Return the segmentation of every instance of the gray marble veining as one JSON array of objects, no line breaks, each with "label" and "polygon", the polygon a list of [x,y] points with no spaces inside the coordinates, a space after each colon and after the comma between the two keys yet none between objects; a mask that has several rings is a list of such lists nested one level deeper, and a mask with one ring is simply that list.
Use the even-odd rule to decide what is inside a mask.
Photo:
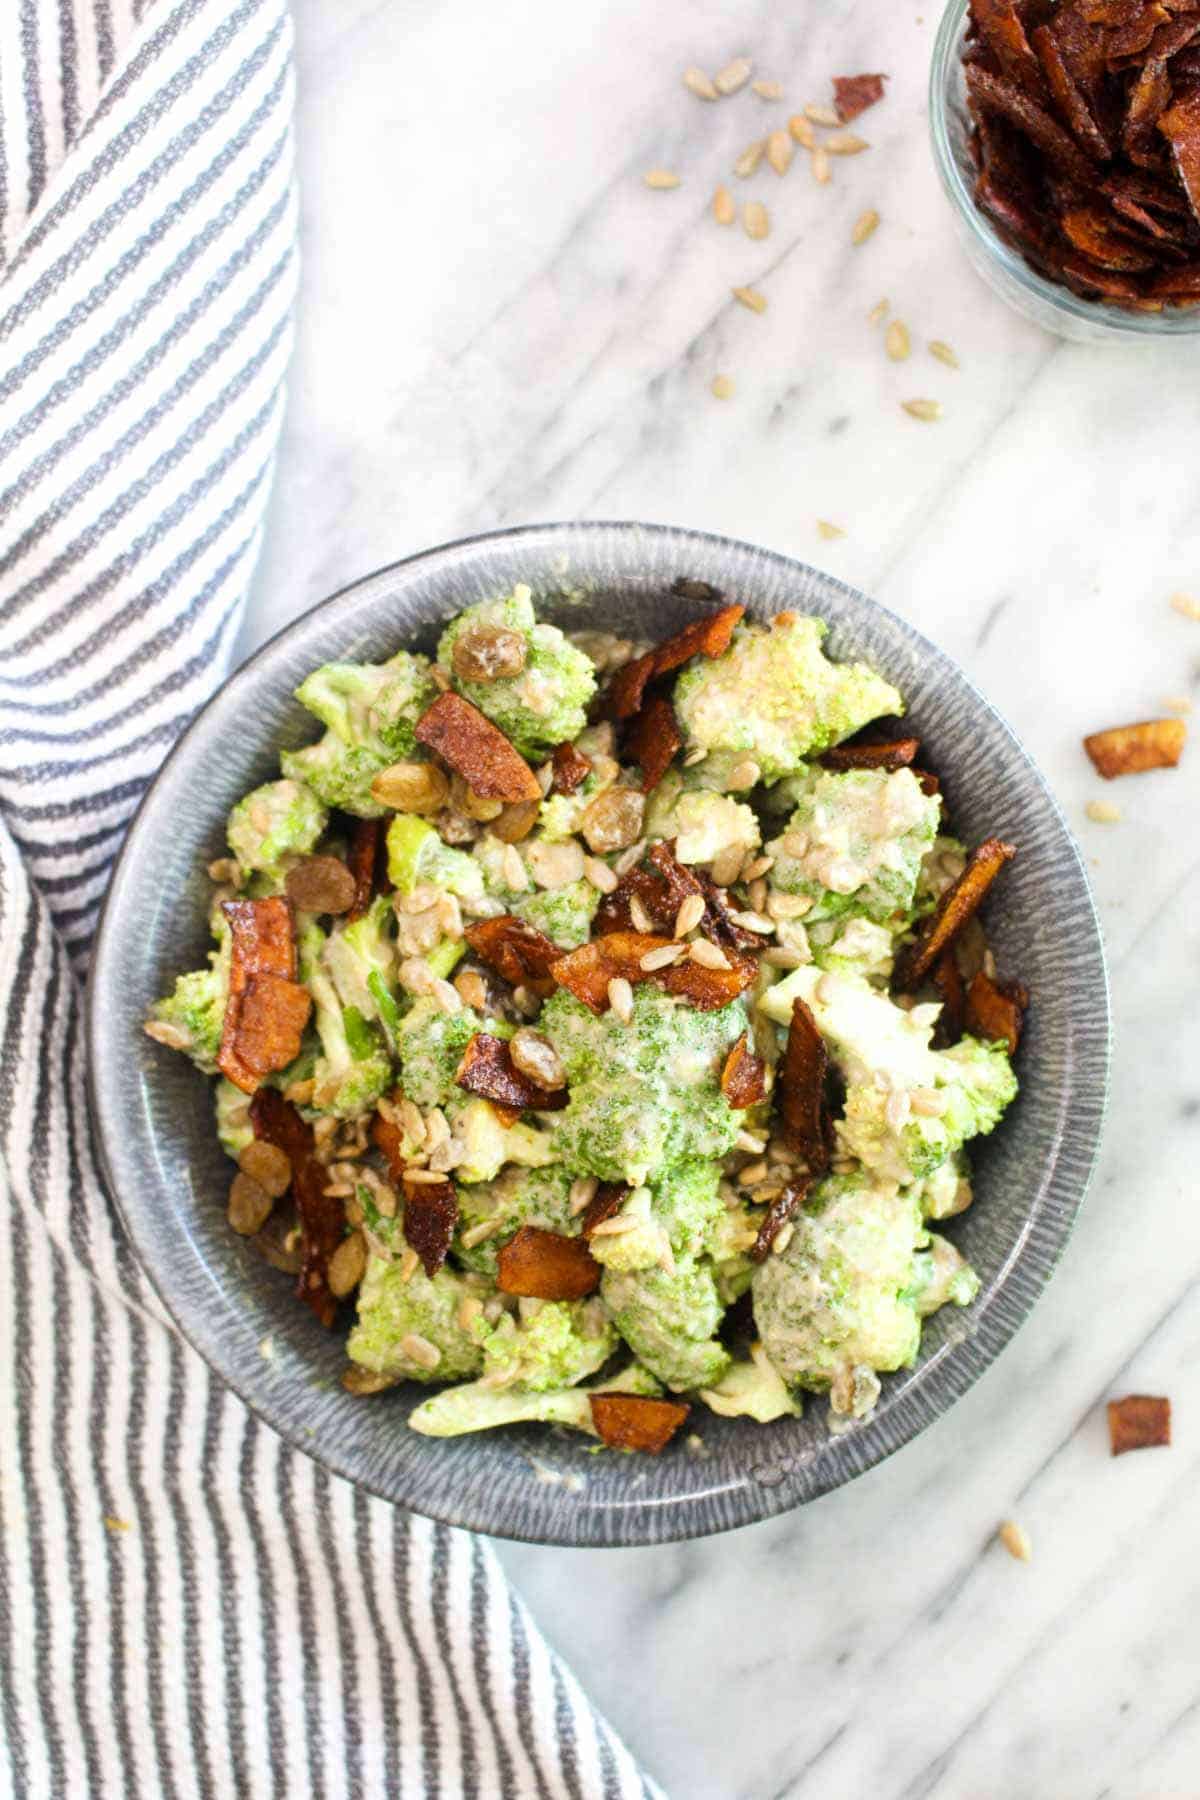
[{"label": "gray marble veining", "polygon": [[[799,1514],[706,1543],[628,1552],[501,1551],[547,1629],[669,1792],[698,1799],[1191,1800],[1200,1793],[1200,1581],[1194,1552],[1200,1380],[1200,1217],[1194,1172],[1200,1136],[1198,763],[1103,790],[1124,812],[1119,826],[1091,825],[1082,809],[1101,789],[1078,747],[1082,731],[1158,711],[1165,696],[1200,691],[1200,627],[1168,609],[1173,590],[1200,589],[1200,492],[1194,457],[1200,353],[1185,345],[1098,351],[1056,343],[1007,313],[960,260],[927,147],[923,87],[937,8],[836,0],[773,9],[739,0],[481,8],[459,0],[419,9],[362,0],[297,0],[305,268],[287,434],[247,646],[366,569],[463,532],[539,518],[632,515],[725,531],[804,557],[864,587],[941,643],[1014,722],[1082,836],[1108,936],[1117,1033],[1113,1113],[1098,1179],[1058,1276],[1012,1347],[946,1420],[877,1470]],[[872,151],[838,163],[824,190],[801,167],[729,185],[768,202],[774,227],[763,244],[708,219],[708,199],[740,148],[806,99],[825,99],[830,74],[888,69],[889,99],[861,122]],[[1129,1388],[1172,1394],[1177,1438],[1171,1451],[1109,1460],[1102,1401]],[[683,91],[680,74],[744,50],[786,87],[781,106],[744,94],[712,108]],[[913,359],[893,366],[864,315],[885,294],[913,331]],[[1031,1532],[1035,1561],[1020,1567],[990,1543],[996,1521],[1012,1513]],[[922,427],[899,411],[914,394],[940,398],[944,420]],[[638,179],[654,163],[679,168],[682,188],[654,195]],[[762,318],[735,306],[728,289],[752,281],[769,296]],[[883,215],[874,239],[853,251],[849,225],[867,205]],[[949,372],[924,353],[931,336],[952,342],[963,368]],[[716,372],[736,378],[732,401],[710,396]],[[818,538],[818,517],[847,529],[837,543]]]}]

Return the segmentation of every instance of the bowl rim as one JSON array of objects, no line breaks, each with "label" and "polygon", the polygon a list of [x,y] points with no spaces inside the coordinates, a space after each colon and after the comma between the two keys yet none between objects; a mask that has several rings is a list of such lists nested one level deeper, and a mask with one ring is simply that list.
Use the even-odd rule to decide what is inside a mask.
[{"label": "bowl rim", "polygon": [[[953,659],[898,614],[834,575],[780,552],[712,532],[633,520],[564,521],[513,526],[455,539],[399,559],[347,584],[283,625],[221,683],[179,736],[147,787],[126,831],[101,908],[85,997],[86,1090],[100,1168],[130,1245],[174,1328],[249,1411],[293,1449],[366,1492],[438,1522],[517,1542],[568,1548],[639,1547],[694,1539],[768,1520],[845,1485],[912,1441],[954,1405],[992,1364],[1030,1314],[1065,1251],[1094,1174],[1108,1108],[1111,1058],[1111,1007],[1102,931],[1083,857],[1049,785],[1014,730]],[[917,1365],[918,1373],[940,1370],[939,1386],[915,1377],[889,1415],[890,1431],[872,1419],[854,1430],[851,1457],[824,1457],[819,1478],[797,1493],[789,1481],[799,1459],[782,1457],[774,1481],[745,1482],[737,1491],[736,1516],[712,1522],[692,1518],[702,1498],[694,1493],[653,1505],[654,1529],[631,1538],[612,1529],[614,1508],[543,1510],[529,1523],[508,1513],[502,1520],[466,1514],[449,1493],[436,1505],[414,1502],[355,1466],[353,1456],[315,1444],[285,1399],[291,1387],[241,1376],[217,1333],[205,1332],[203,1302],[178,1304],[168,1265],[157,1266],[151,1209],[132,1198],[137,1192],[119,1134],[110,1129],[120,1112],[119,1083],[103,1053],[100,1017],[110,958],[116,963],[122,930],[122,892],[136,858],[140,825],[168,771],[185,758],[211,712],[250,691],[287,641],[301,634],[313,617],[353,600],[368,605],[374,590],[392,591],[401,571],[435,572],[500,545],[579,546],[580,538],[615,533],[648,536],[688,550],[734,552],[796,576],[812,576],[856,606],[885,615],[913,644],[949,666],[973,701],[1005,730],[1026,774],[1037,783],[1077,878],[1084,922],[1093,929],[1087,946],[1095,1020],[1075,1072],[1093,1101],[1091,1135],[1075,1146],[1065,1205],[1052,1216],[1030,1215],[1039,1228],[1037,1264],[1026,1266],[1033,1234],[1026,1230],[990,1292],[977,1303],[972,1332]],[[1068,1120],[1046,1159],[1051,1178],[1063,1159]],[[1017,1272],[1023,1276],[1015,1302],[1008,1289]],[[560,1528],[563,1518],[583,1530]]]},{"label": "bowl rim", "polygon": [[949,129],[951,75],[959,66],[961,41],[967,21],[970,0],[947,0],[934,41],[928,88],[929,129],[934,161],[944,191],[963,225],[1009,279],[1065,320],[1088,327],[1097,337],[1142,341],[1192,337],[1200,332],[1200,307],[1164,307],[1160,313],[1139,312],[1087,298],[1041,274],[1006,240],[976,204],[952,150]]}]

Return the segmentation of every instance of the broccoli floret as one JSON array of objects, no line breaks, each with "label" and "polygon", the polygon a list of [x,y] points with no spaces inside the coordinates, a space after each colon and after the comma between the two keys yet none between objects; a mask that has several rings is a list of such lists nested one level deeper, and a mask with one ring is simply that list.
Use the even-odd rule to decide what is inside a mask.
[{"label": "broccoli floret", "polygon": [[633,1190],[621,1210],[624,1218],[637,1218],[636,1228],[616,1234],[596,1236],[590,1244],[595,1258],[609,1269],[631,1272],[659,1265],[669,1268],[677,1257],[694,1258],[705,1249],[726,1209],[719,1191],[720,1164],[708,1161],[689,1161],[660,1172],[648,1185]]},{"label": "broccoli floret", "polygon": [[787,783],[797,803],[784,832],[766,846],[775,861],[768,876],[771,886],[786,894],[801,895],[813,901],[805,923],[852,914],[878,922],[908,920],[921,864],[935,837],[941,809],[938,795],[927,796],[911,771],[856,770],[839,772],[815,769]]},{"label": "broccoli floret", "polygon": [[761,842],[758,820],[750,807],[726,794],[682,786],[682,778],[673,783],[667,775],[652,796],[646,824],[648,838],[674,839],[676,860],[690,865],[711,863],[721,852],[737,848],[746,854]]},{"label": "broccoli floret", "polygon": [[401,1023],[398,1036],[401,1082],[405,1095],[419,1107],[428,1110],[463,1098],[463,1090],[456,1086],[455,1075],[470,1039],[484,1028],[484,1021],[469,1007],[453,1013],[444,1013],[432,998],[422,996],[416,1000]]},{"label": "broccoli floret", "polygon": [[296,698],[328,728],[323,738],[304,749],[284,752],[280,759],[283,775],[304,783],[326,804],[365,818],[382,817],[386,809],[371,796],[371,781],[379,771],[400,760],[416,760],[423,755],[415,742],[415,725],[439,693],[431,677],[427,658],[402,651],[383,665],[332,663],[313,672],[296,691]]},{"label": "broccoli floret", "polygon": [[753,1210],[740,1198],[735,1205],[723,1203],[721,1212],[713,1220],[705,1239],[704,1250],[712,1262],[719,1295],[724,1305],[730,1306],[748,1290],[756,1266],[748,1254],[756,1241],[762,1216],[760,1208]]},{"label": "broccoli floret", "polygon": [[258,871],[276,879],[282,874],[285,858],[309,855],[323,834],[328,822],[328,811],[313,791],[297,780],[281,779],[258,787],[234,806],[227,823],[227,842],[242,870],[247,874]]},{"label": "broccoli floret", "polygon": [[[457,1380],[476,1375],[482,1367],[482,1341],[489,1328],[478,1315],[468,1326],[460,1323],[459,1311],[470,1290],[465,1279],[444,1265],[431,1280],[420,1267],[406,1276],[403,1257],[371,1255],[358,1291],[358,1317],[346,1344],[351,1360],[376,1373],[421,1381]],[[414,1333],[439,1350],[439,1361],[433,1369],[413,1359],[403,1344]],[[402,1244],[401,1232],[395,1231],[392,1242]]]},{"label": "broccoli floret", "polygon": [[[518,584],[511,595],[469,607],[448,626],[438,645],[438,660],[452,675],[454,688],[490,718],[525,757],[541,758],[560,742],[573,740],[586,725],[586,709],[596,689],[594,664],[554,626],[536,622],[529,588]],[[465,679],[455,670],[454,648],[462,637],[480,627],[503,628],[521,636],[525,647],[525,661],[520,673],[488,681]]]},{"label": "broccoli floret", "polygon": [[355,1006],[365,1020],[379,1022],[390,1046],[395,1043],[403,1007],[396,976],[398,958],[394,932],[395,914],[388,896],[379,895],[361,918],[333,929],[324,947],[324,960],[343,1006]]},{"label": "broccoli floret", "polygon": [[933,1050],[929,1041],[940,1008],[920,1005],[906,1012],[864,980],[803,967],[767,991],[759,1006],[780,1025],[788,1022],[794,996],[804,997],[846,1080],[845,1116],[834,1124],[844,1151],[884,1178],[907,1184],[928,1176],[969,1138],[990,1133],[1015,1095],[1018,1086],[1005,1048],[968,1037],[946,1051]]},{"label": "broccoli floret", "polygon": [[483,871],[472,855],[444,843],[436,830],[428,821],[411,814],[397,814],[390,822],[387,833],[388,876],[400,895],[410,895],[417,887],[426,885],[446,890],[463,899],[475,899],[484,893]]},{"label": "broccoli floret", "polygon": [[756,762],[763,778],[770,783],[799,769],[805,758],[847,737],[877,716],[904,711],[900,693],[864,664],[831,664],[820,647],[828,629],[820,619],[783,614],[770,629],[740,625],[727,652],[716,658],[697,658],[676,681],[674,703],[687,748],[740,753]]},{"label": "broccoli floret", "polygon": [[606,1271],[600,1291],[621,1336],[649,1371],[675,1391],[717,1386],[732,1360],[715,1336],[724,1313],[710,1264],[700,1259],[684,1258],[671,1271],[658,1267],[637,1272]]},{"label": "broccoli floret", "polygon": [[422,1402],[409,1417],[410,1428],[429,1436],[448,1437],[514,1423],[531,1422],[558,1424],[596,1436],[588,1397],[594,1393],[623,1393],[654,1397],[661,1395],[661,1387],[648,1372],[635,1363],[617,1375],[589,1386],[542,1392],[519,1389],[498,1390],[477,1382],[445,1390]]},{"label": "broccoli floret", "polygon": [[761,1344],[751,1346],[750,1360],[733,1362],[717,1386],[700,1390],[700,1398],[713,1412],[726,1417],[749,1417],[760,1423],[768,1423],[785,1416],[801,1416],[800,1400],[792,1394],[770,1362]]},{"label": "broccoli floret", "polygon": [[924,1219],[938,1221],[958,1215],[968,1209],[972,1202],[971,1173],[967,1153],[960,1149],[942,1163],[926,1178],[915,1185],[915,1193]]},{"label": "broccoli floret", "polygon": [[453,1147],[458,1159],[454,1166],[455,1180],[466,1183],[491,1182],[507,1162],[534,1169],[550,1163],[556,1155],[554,1135],[519,1121],[510,1126],[503,1124],[490,1102],[480,1097],[466,1098],[459,1089],[459,1099],[448,1101],[446,1110],[451,1123]]},{"label": "broccoli floret", "polygon": [[[511,1167],[495,1180],[460,1186],[459,1193],[459,1220],[453,1253],[469,1269],[495,1277],[498,1249],[521,1225],[532,1225],[564,1235],[574,1235],[579,1229],[579,1218],[572,1218],[568,1201],[572,1175],[558,1162],[538,1169]],[[486,1223],[495,1227],[492,1234],[481,1242],[465,1245],[462,1239]]]},{"label": "broccoli floret", "polygon": [[244,1149],[254,1140],[255,1134],[250,1117],[250,1097],[223,1076],[215,1086],[214,1097],[218,1138],[225,1153],[236,1161]]},{"label": "broccoli floret", "polygon": [[537,891],[513,903],[513,911],[541,931],[555,943],[565,949],[573,949],[587,942],[590,935],[592,920],[600,901],[599,891],[588,880],[579,880],[560,888]]},{"label": "broccoli floret", "polygon": [[804,933],[813,962],[821,969],[860,977],[865,980],[887,984],[895,961],[896,934],[886,926],[861,916],[819,922]]},{"label": "broccoli floret", "polygon": [[185,1053],[204,1074],[215,1075],[228,993],[232,938],[229,925],[219,907],[214,908],[210,919],[219,944],[209,955],[209,968],[178,976],[171,994],[153,1004],[144,1029],[156,1041]]},{"label": "broccoli floret", "polygon": [[310,1105],[315,1112],[351,1119],[371,1110],[392,1084],[392,1063],[379,1027],[367,1020],[356,1005],[343,1005],[326,962],[327,938],[313,919],[306,918],[299,931],[300,977],[313,999],[313,1020],[320,1045],[313,1072],[314,1090]]},{"label": "broccoli floret", "polygon": [[[923,1235],[919,1211],[911,1195],[860,1171],[825,1179],[793,1220],[793,1234],[782,1254],[769,1256],[755,1272],[752,1287],[755,1320],[769,1361],[788,1385],[818,1391],[853,1389],[856,1369],[893,1371],[915,1360],[921,1330],[913,1294],[915,1253]],[[840,1405],[836,1410],[859,1410],[852,1405]]]},{"label": "broccoli floret", "polygon": [[617,1338],[602,1306],[594,1301],[526,1303],[520,1321],[506,1312],[484,1342],[484,1373],[496,1387],[518,1385],[533,1392],[570,1387],[598,1371],[616,1348]]},{"label": "broccoli floret", "polygon": [[746,1028],[746,1013],[737,1003],[706,1013],[678,1003],[649,983],[635,986],[633,1018],[628,1026],[610,1011],[598,1016],[563,990],[550,997],[538,1023],[559,1052],[567,1072],[570,1095],[567,1107],[557,1115],[555,1134],[560,1158],[571,1168],[638,1187],[653,1174],[681,1161],[722,1157],[732,1148],[741,1120],[722,1096],[718,1080],[725,1054]]},{"label": "broccoli floret", "polygon": [[949,1303],[963,1308],[972,1303],[979,1292],[980,1281],[976,1272],[965,1260],[954,1245],[938,1234],[929,1233],[928,1247],[918,1251],[914,1260],[913,1296],[918,1314],[922,1319]]}]

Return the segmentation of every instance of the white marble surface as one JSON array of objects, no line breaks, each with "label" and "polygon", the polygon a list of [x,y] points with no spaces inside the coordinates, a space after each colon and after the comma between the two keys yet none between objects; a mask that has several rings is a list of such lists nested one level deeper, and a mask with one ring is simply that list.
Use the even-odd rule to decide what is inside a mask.
[{"label": "white marble surface", "polygon": [[[1125,812],[1119,826],[1091,825],[1082,808],[1100,789],[1078,747],[1081,731],[1147,713],[1200,683],[1200,629],[1167,607],[1173,590],[1200,590],[1200,504],[1195,431],[1200,351],[1094,351],[1059,345],[1006,313],[961,262],[928,150],[923,88],[937,10],[875,0],[814,0],[780,9],[738,0],[593,0],[588,4],[297,0],[305,266],[289,422],[247,647],[350,578],[436,542],[501,524],[568,516],[637,516],[723,530],[828,566],[912,619],[961,661],[1024,735],[1083,837],[1109,938],[1117,1033],[1112,1116],[1100,1174],[1060,1273],[1018,1341],[950,1417],[886,1465],[802,1513],[722,1539],[644,1553],[502,1552],[537,1614],[672,1796],[870,1800],[1144,1800],[1200,1796],[1200,1563],[1196,1555],[1200,1390],[1200,1118],[1198,745],[1184,768],[1105,791]],[[769,202],[774,230],[764,244],[711,223],[706,204],[739,149],[801,101],[826,98],[832,72],[891,71],[889,99],[861,122],[872,152],[839,164],[823,190],[801,165],[736,186]],[[1171,1451],[1109,1460],[1101,1403],[1130,1387],[1173,1396],[1177,1439]],[[766,106],[747,91],[715,108],[685,93],[679,75],[746,50],[792,105]],[[890,365],[864,314],[884,294],[910,324],[917,349],[908,365]],[[1008,1513],[1029,1529],[1036,1559],[1022,1568],[988,1542]],[[917,394],[944,401],[940,425],[914,424],[898,403]],[[884,221],[867,247],[849,248],[851,221],[872,204]],[[771,306],[758,318],[729,301],[730,286],[758,283]],[[655,163],[680,170],[681,190],[648,193],[639,175]],[[927,337],[950,340],[963,364],[954,374],[923,353]],[[718,403],[707,390],[717,371],[736,377],[736,398]],[[819,539],[818,516],[845,526],[844,541]]]}]

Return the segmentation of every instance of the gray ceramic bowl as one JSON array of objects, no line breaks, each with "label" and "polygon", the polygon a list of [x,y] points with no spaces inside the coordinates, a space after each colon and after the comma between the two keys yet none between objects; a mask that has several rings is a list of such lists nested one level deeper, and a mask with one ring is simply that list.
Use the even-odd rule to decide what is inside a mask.
[{"label": "gray ceramic bowl", "polygon": [[[743,543],[667,528],[626,523],[538,526],[446,546],[369,577],[315,609],[276,637],[231,678],[181,739],[142,803],[112,881],[94,955],[89,1026],[93,1109],[109,1178],[131,1240],[183,1333],[223,1379],[291,1444],[373,1492],[442,1521],[515,1538],[564,1545],[629,1545],[699,1536],[763,1519],[812,1499],[873,1465],[933,1422],[980,1375],[1019,1327],[1054,1268],[1088,1184],[1105,1106],[1109,1034],[1106,980],[1100,934],[1081,861],[1053,798],[1012,732],[946,656],[893,615],[825,574]],[[996,831],[1021,847],[988,923],[1001,965],[1026,979],[1035,997],[1021,1054],[1022,1097],[978,1156],[976,1205],[949,1229],[982,1276],[982,1294],[970,1310],[947,1309],[927,1324],[919,1366],[889,1379],[873,1419],[831,1438],[823,1402],[809,1402],[803,1419],[762,1426],[696,1413],[707,1454],[698,1458],[679,1441],[658,1459],[589,1454],[585,1440],[531,1426],[438,1442],[405,1430],[416,1388],[359,1401],[338,1386],[344,1351],[293,1298],[290,1281],[264,1265],[225,1225],[229,1167],[213,1135],[209,1084],[141,1034],[143,1013],[178,970],[199,964],[207,947],[204,864],[223,852],[223,821],[233,801],[275,772],[279,747],[309,740],[315,728],[291,692],[309,669],[336,656],[379,659],[403,645],[432,646],[440,620],[521,580],[531,584],[538,606],[557,622],[663,637],[716,594],[738,597],[760,618],[784,608],[813,611],[829,621],[831,654],[866,658],[904,691],[961,833],[973,841]]]}]

